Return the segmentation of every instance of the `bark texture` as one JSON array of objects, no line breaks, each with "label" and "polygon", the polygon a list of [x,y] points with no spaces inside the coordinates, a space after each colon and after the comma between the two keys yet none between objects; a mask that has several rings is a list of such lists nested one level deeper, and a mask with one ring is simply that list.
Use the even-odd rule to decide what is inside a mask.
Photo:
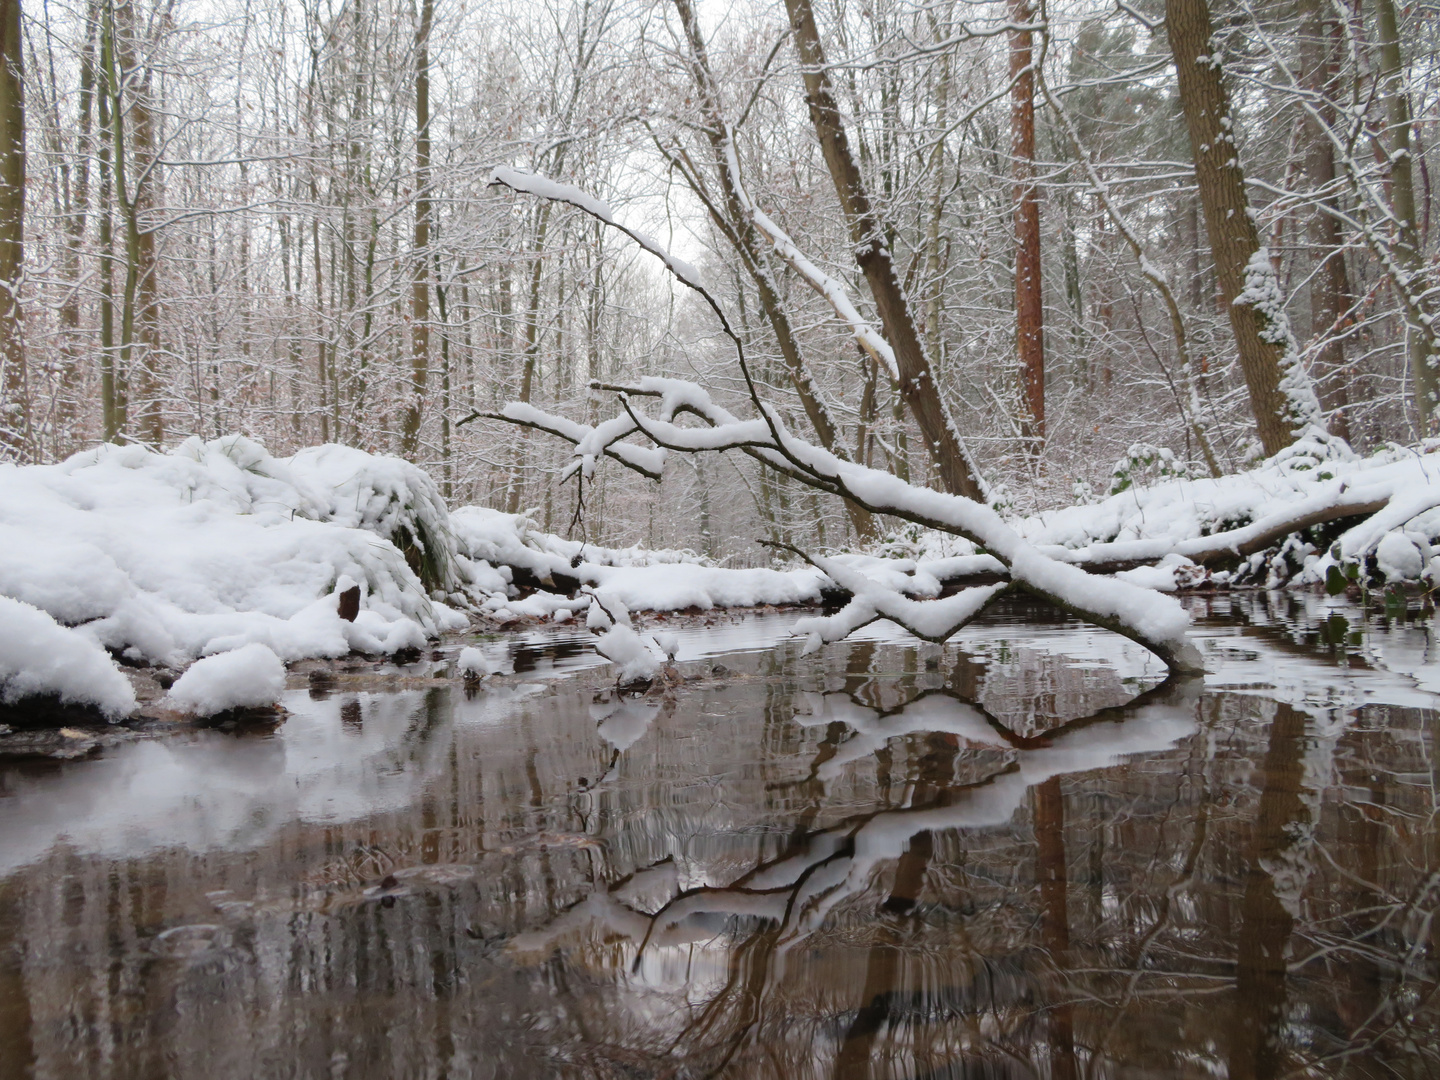
[{"label": "bark texture", "polygon": [[411,318],[411,394],[403,422],[402,437],[402,455],[413,460],[417,453],[429,372],[429,287],[428,276],[432,205],[429,192],[431,159],[429,63],[429,41],[433,20],[433,0],[422,0],[416,38],[415,108],[416,114],[416,191]]},{"label": "bark texture", "polygon": [[[1384,96],[1389,133],[1388,144],[1391,206],[1397,222],[1397,235],[1394,250],[1402,271],[1409,277],[1412,292],[1423,293],[1423,285],[1416,288],[1424,274],[1424,263],[1419,237],[1412,158],[1413,141],[1411,106],[1404,82],[1404,71],[1397,16],[1393,0],[1375,0],[1374,9],[1380,56],[1381,91]],[[1430,435],[1437,429],[1437,410],[1440,406],[1440,374],[1435,370],[1430,328],[1416,324],[1417,312],[1411,314],[1407,343],[1408,366],[1423,432]]]},{"label": "bark texture", "polygon": [[[1315,358],[1330,430],[1348,441],[1351,437],[1347,412],[1349,404],[1344,347],[1339,333],[1353,299],[1345,263],[1343,232],[1337,214],[1322,210],[1309,216],[1309,237],[1316,261],[1321,264],[1311,283],[1311,338],[1321,344]],[[1337,177],[1334,148],[1327,129],[1335,128],[1335,94],[1339,89],[1334,36],[1338,28],[1333,17],[1329,17],[1321,0],[1299,0],[1298,11],[1301,17],[1301,82],[1316,98],[1316,116],[1308,113],[1304,117],[1305,167],[1308,181],[1324,208],[1339,210],[1335,189]]]},{"label": "bark texture", "polygon": [[4,368],[0,391],[0,447],[16,458],[24,455],[28,445],[29,419],[27,374],[21,307],[19,297],[23,259],[24,195],[26,164],[23,81],[23,47],[20,0],[0,0],[0,362]]},{"label": "bark texture", "polygon": [[1285,347],[1274,314],[1263,305],[1235,302],[1246,289],[1247,268],[1260,246],[1256,225],[1250,215],[1236,146],[1228,96],[1212,37],[1212,24],[1206,0],[1165,0],[1165,24],[1176,67],[1180,100],[1191,142],[1197,182],[1222,298],[1228,313],[1261,444],[1267,457],[1290,445],[1300,418],[1294,415],[1280,384]]}]

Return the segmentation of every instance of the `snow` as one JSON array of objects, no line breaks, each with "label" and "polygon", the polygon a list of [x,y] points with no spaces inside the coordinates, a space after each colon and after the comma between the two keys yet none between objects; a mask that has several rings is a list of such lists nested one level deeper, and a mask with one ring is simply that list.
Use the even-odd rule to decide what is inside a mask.
[{"label": "snow", "polygon": [[234,709],[266,707],[275,704],[285,691],[285,666],[279,657],[265,645],[253,643],[231,651],[220,653],[197,661],[173,684],[167,696],[167,703],[184,712],[203,717],[211,716]]},{"label": "snow", "polygon": [[770,241],[777,255],[828,302],[866,352],[884,364],[891,378],[898,381],[900,377],[899,367],[892,347],[859,313],[850,300],[843,283],[824,273],[803,255],[788,234],[752,202],[740,181],[740,169],[728,130],[725,142],[725,152],[729,171],[734,180],[735,190],[742,208],[758,232]]},{"label": "snow", "polygon": [[1189,578],[1197,573],[1203,575],[1203,571],[1191,560],[1181,555],[1172,553],[1153,566],[1145,566],[1117,573],[1115,577],[1133,584],[1163,592],[1175,592],[1183,584],[1187,584]]},{"label": "snow", "polygon": [[[406,555],[435,577],[436,591],[458,600],[467,586],[437,487],[423,471],[401,460],[336,446],[314,447],[285,460],[273,457],[259,444],[239,436],[203,442],[193,438],[162,454],[137,445],[97,447],[52,466],[0,466],[0,594],[30,602],[92,641],[138,662],[181,667],[194,658],[260,642],[287,661],[413,647],[444,629],[466,625],[466,617],[431,597]],[[337,586],[344,577],[361,584],[361,612],[353,624],[339,620]]]},{"label": "snow", "polygon": [[617,683],[623,685],[650,679],[660,670],[662,660],[650,646],[650,642],[628,626],[616,624],[600,636],[596,644],[597,651],[614,665]]},{"label": "snow", "polygon": [[456,667],[458,673],[463,677],[469,679],[482,679],[492,674],[492,668],[480,649],[473,646],[467,646],[462,649],[458,657]]},{"label": "snow", "polygon": [[1400,532],[1387,532],[1377,545],[1375,552],[1376,563],[1388,582],[1415,580],[1419,578],[1428,560],[1414,539]]},{"label": "snow", "polygon": [[607,204],[575,186],[557,182],[545,177],[504,166],[493,168],[488,181],[489,185],[501,185],[542,198],[569,204],[624,232],[645,250],[661,259],[676,277],[684,283],[702,293],[707,292],[704,280],[691,264],[672,255],[654,239],[646,234],[629,229],[615,220],[612,209]]},{"label": "snow", "polygon": [[94,707],[110,719],[119,719],[136,709],[134,689],[109,656],[94,640],[59,624],[51,615],[24,601],[0,595],[0,702],[12,706],[32,696],[54,696],[64,704]]},{"label": "snow", "polygon": [[852,600],[839,612],[830,616],[800,619],[795,626],[795,634],[807,637],[806,652],[813,652],[824,643],[841,640],[860,628],[880,619],[887,619],[927,640],[944,641],[977,615],[993,599],[1009,587],[1004,584],[967,589],[941,600],[916,601],[902,595],[892,586],[838,561],[816,556],[813,561],[838,585],[852,593]]},{"label": "snow", "polygon": [[1324,434],[1324,415],[1313,385],[1301,362],[1298,348],[1284,305],[1284,297],[1268,248],[1261,246],[1252,255],[1245,268],[1245,284],[1232,303],[1236,306],[1248,305],[1261,316],[1262,326],[1259,332],[1261,339],[1281,349],[1279,364],[1281,375],[1279,388],[1285,398],[1290,420],[1297,433],[1314,430]]}]

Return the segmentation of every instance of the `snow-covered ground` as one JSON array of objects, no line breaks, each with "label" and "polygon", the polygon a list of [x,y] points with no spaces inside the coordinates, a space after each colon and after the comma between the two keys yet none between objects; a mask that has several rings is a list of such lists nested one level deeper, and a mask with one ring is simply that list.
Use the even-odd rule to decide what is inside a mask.
[{"label": "snow-covered ground", "polygon": [[[193,438],[162,454],[137,446],[101,446],[53,466],[0,466],[0,694],[6,704],[40,694],[120,717],[134,709],[134,698],[113,658],[182,670],[197,660],[259,645],[284,662],[351,653],[394,654],[478,619],[495,626],[567,621],[590,610],[594,598],[625,611],[666,611],[818,602],[824,589],[870,581],[874,613],[940,595],[944,582],[1005,569],[999,561],[956,536],[912,530],[869,554],[835,554],[829,576],[818,565],[786,570],[721,568],[690,552],[603,548],[543,533],[522,516],[471,506],[449,511],[429,475],[400,459],[329,444],[278,459],[250,439],[234,436],[206,442]],[[1131,487],[1108,498],[1010,522],[1023,540],[1056,560],[1083,564],[1152,563],[1122,573],[1132,585],[1165,591],[1203,579],[1217,551],[1246,555],[1238,571],[1214,576],[1269,584],[1317,582],[1359,563],[1385,579],[1440,581],[1440,454],[1396,447],[1362,460],[1340,444],[1304,440],[1250,472],[1214,479],[1175,479]],[[1281,538],[1252,554],[1245,550],[1284,522],[1338,507],[1370,510],[1326,551],[1298,538]],[[358,586],[361,602],[353,621],[341,617],[339,595]],[[649,660],[631,648],[618,666],[648,668]],[[186,707],[202,711],[209,692]]]},{"label": "snow-covered ground", "polygon": [[[51,466],[0,465],[0,692],[5,704],[43,695],[119,718],[135,709],[135,697],[115,660],[182,670],[201,658],[261,647],[284,662],[356,652],[385,655],[422,645],[443,631],[467,627],[472,614],[493,624],[567,619],[591,605],[590,595],[568,596],[578,582],[637,611],[818,601],[824,577],[817,571],[732,570],[713,566],[692,553],[598,548],[538,532],[525,518],[474,506],[450,512],[429,475],[400,459],[328,444],[279,459],[248,438],[234,436],[205,442],[193,438],[162,454],[137,445],[100,447]],[[176,703],[199,714],[236,706],[229,689],[209,687],[197,695],[182,692]],[[339,597],[354,586],[361,592],[355,619],[341,618]],[[528,574],[542,589],[523,599],[513,582],[518,572]],[[569,575],[565,590],[554,583],[558,574]]]}]

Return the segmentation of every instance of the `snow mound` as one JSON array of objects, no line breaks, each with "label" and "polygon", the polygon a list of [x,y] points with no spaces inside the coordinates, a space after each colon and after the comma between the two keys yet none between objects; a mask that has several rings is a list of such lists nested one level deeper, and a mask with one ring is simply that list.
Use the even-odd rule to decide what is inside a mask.
[{"label": "snow mound", "polygon": [[[1413,449],[1393,445],[1367,458],[1359,458],[1343,441],[1310,428],[1291,446],[1247,472],[1213,478],[1171,479],[1148,486],[1134,486],[1098,502],[1033,515],[1014,522],[1017,532],[1046,555],[1080,563],[1159,560],[1169,554],[1197,556],[1221,540],[1234,550],[1279,523],[1314,514],[1323,522],[1326,511],[1391,504],[1381,513],[1342,535],[1342,558],[1360,558],[1374,552],[1386,533],[1401,528],[1407,536],[1388,542],[1396,574],[1418,576],[1422,569],[1402,546],[1418,537],[1429,542],[1440,536],[1440,455],[1432,445]],[[1303,537],[1276,541],[1262,558],[1259,553],[1242,564],[1236,579],[1302,584],[1320,581],[1335,558]]]},{"label": "snow mound", "polygon": [[[465,585],[438,489],[422,471],[402,461],[340,447],[316,447],[287,460],[275,458],[252,440],[235,436],[204,442],[192,437],[165,454],[136,445],[105,445],[47,466],[0,465],[0,594],[31,603],[99,644],[136,661],[181,666],[193,658],[260,642],[286,660],[410,648],[467,619],[431,597],[411,561],[428,574],[448,566],[437,590],[450,595]],[[362,611],[352,624],[338,619],[336,583],[347,577],[362,585]]]},{"label": "snow mound", "polygon": [[661,659],[650,647],[649,642],[628,626],[614,625],[596,641],[596,650],[615,666],[617,682],[623,685],[650,679],[661,669]]},{"label": "snow mound", "polygon": [[462,677],[472,679],[482,679],[492,674],[492,669],[480,649],[472,646],[467,646],[461,650],[457,662],[457,671]]},{"label": "snow mound", "polygon": [[118,719],[132,712],[137,705],[133,687],[107,653],[92,639],[58,624],[51,615],[24,601],[0,596],[0,701],[12,706],[28,697],[55,696],[64,704],[92,706],[111,719]]},{"label": "snow mound", "polygon": [[1413,538],[1400,531],[1393,531],[1386,534],[1376,547],[1375,556],[1377,567],[1384,575],[1387,582],[1411,581],[1419,579],[1428,561],[1427,553],[1421,551],[1421,545],[1426,543],[1424,537]]},{"label": "snow mound", "polygon": [[259,708],[276,704],[285,689],[286,673],[284,663],[272,650],[261,644],[253,643],[231,651],[218,654],[197,661],[174,683],[167,696],[168,702],[182,711],[204,717],[239,708]]},{"label": "snow mound", "polygon": [[325,495],[321,520],[374,533],[392,542],[428,591],[444,596],[457,592],[461,584],[457,542],[451,529],[449,511],[434,480],[419,467],[394,456],[374,455],[347,446],[328,444],[299,451],[287,463],[294,479]]}]

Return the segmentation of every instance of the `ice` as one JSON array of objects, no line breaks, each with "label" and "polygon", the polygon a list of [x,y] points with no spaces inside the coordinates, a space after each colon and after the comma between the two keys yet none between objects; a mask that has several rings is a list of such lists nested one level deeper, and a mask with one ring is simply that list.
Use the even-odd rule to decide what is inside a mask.
[{"label": "ice", "polygon": [[286,675],[284,663],[272,650],[257,642],[237,649],[208,657],[195,662],[172,686],[167,696],[168,705],[201,718],[235,709],[265,707],[275,704],[284,692]]},{"label": "ice", "polygon": [[119,719],[136,709],[134,688],[107,653],[92,639],[58,624],[48,613],[22,601],[0,595],[0,701],[9,706],[31,697],[52,696],[65,704],[93,707],[111,719]]}]

